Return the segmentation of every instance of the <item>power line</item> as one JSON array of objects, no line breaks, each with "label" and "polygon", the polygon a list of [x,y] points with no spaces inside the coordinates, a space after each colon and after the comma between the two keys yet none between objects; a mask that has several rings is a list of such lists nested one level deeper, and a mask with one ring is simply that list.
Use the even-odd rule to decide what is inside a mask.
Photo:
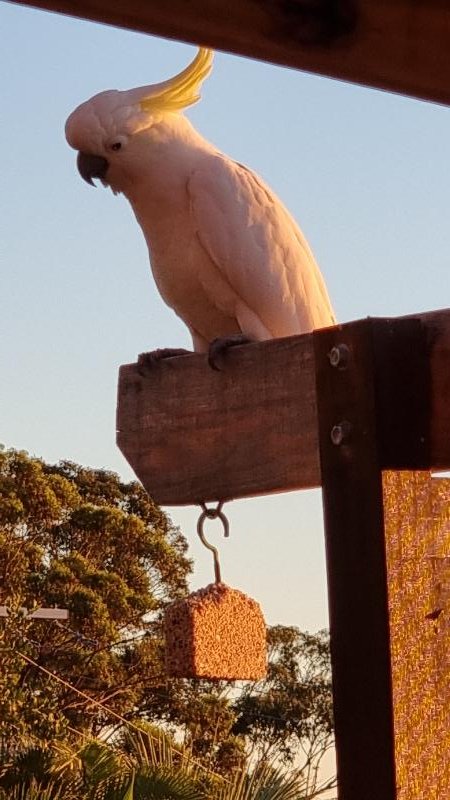
[{"label": "power line", "polygon": [[[19,651],[17,651],[21,657],[45,673],[80,695],[93,704],[120,720],[121,722],[140,731],[141,729],[128,720],[89,695],[81,690],[75,687],[67,681],[24,654]],[[247,710],[244,715],[253,720],[262,719],[274,722],[288,722],[290,715],[273,715],[253,710]],[[54,619],[54,624],[72,634],[79,641],[84,640],[91,645],[98,644],[95,640],[91,639],[61,623]],[[155,687],[158,695],[158,699],[169,701],[173,699],[172,694],[168,692],[158,691],[158,687]],[[251,692],[249,697],[253,698],[262,697],[267,693],[264,690]],[[27,638],[30,643],[38,645],[39,643]],[[154,703],[159,702],[156,698]],[[219,719],[223,714],[219,714]]]},{"label": "power line", "polygon": [[[261,719],[270,720],[276,722],[286,722],[290,719],[290,714],[280,715],[272,715],[254,710],[246,710],[245,716],[254,720]],[[84,636],[84,635],[59,622],[54,620],[55,625],[73,635],[76,640],[91,646],[98,646],[98,641]],[[158,699],[165,700],[170,702],[174,697],[171,693],[161,691],[156,685],[155,690],[158,694],[158,698],[154,700],[154,704],[158,703]],[[106,706],[95,700],[86,694],[85,697],[95,704],[106,710],[114,716],[116,714]],[[265,697],[265,690],[251,692],[248,696],[251,698]],[[30,643],[39,646],[40,642],[27,638]],[[79,690],[67,683],[67,686],[82,694]],[[54,675],[57,680],[64,681],[55,673],[49,673]],[[35,662],[38,667],[45,672],[45,668]],[[106,649],[114,648],[114,643],[105,648]],[[133,637],[127,641],[134,641]],[[128,720],[126,724],[132,724]],[[119,716],[118,719],[125,719]]]}]

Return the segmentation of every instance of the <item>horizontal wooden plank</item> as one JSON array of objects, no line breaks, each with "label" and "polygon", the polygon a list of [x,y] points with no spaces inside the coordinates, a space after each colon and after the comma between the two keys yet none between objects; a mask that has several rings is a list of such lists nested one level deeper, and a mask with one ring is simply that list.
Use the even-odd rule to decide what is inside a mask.
[{"label": "horizontal wooden plank", "polygon": [[24,4],[87,19],[194,43],[199,43],[315,73],[444,103],[450,103],[450,17],[447,3],[442,0],[322,0],[184,0],[41,0],[30,0]]},{"label": "horizontal wooden plank", "polygon": [[[322,485],[318,448],[316,378],[311,334],[233,348],[228,354],[226,367],[221,373],[211,370],[202,354],[162,360],[152,369],[133,364],[120,368],[117,418],[117,443],[149,494],[162,505],[191,504]],[[349,349],[348,370],[364,370],[357,344],[358,330],[366,325],[372,338],[376,375],[377,435],[381,469],[450,469],[450,310],[393,319],[369,319],[336,327]],[[358,397],[345,405],[346,420],[351,424],[358,415]],[[313,337],[326,335],[319,331]]]},{"label": "horizontal wooden plank", "polygon": [[172,505],[205,502],[320,485],[315,396],[315,379],[311,335],[306,335],[233,348],[227,355],[226,367],[222,372],[212,371],[203,355],[183,356],[162,361],[140,375],[138,365],[126,365],[120,369],[117,420],[117,443],[148,492],[158,503]]}]

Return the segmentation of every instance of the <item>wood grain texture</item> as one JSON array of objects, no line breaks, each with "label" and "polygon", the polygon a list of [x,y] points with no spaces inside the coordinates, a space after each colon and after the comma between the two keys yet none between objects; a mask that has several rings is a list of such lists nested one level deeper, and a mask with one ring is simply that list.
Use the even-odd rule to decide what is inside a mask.
[{"label": "wood grain texture", "polygon": [[30,0],[20,3],[95,21],[194,43],[198,43],[315,73],[444,103],[450,103],[450,15],[445,0],[188,0],[58,0]]},{"label": "wood grain texture", "polygon": [[140,375],[138,365],[127,365],[120,369],[117,421],[117,443],[148,492],[158,503],[167,505],[190,504],[213,500],[223,500],[277,491],[316,486],[320,485],[315,397],[315,383],[311,336],[307,335],[233,348],[227,355],[227,365],[223,372],[212,371],[202,355],[183,356],[162,361]]},{"label": "wood grain texture", "polygon": [[371,323],[377,373],[379,429],[382,465],[386,469],[423,469],[437,471],[450,469],[450,308],[393,319],[371,319]]},{"label": "wood grain texture", "polygon": [[428,472],[399,471],[383,473],[383,493],[387,562],[396,761],[398,800],[443,800],[450,797],[450,576],[450,480],[446,478],[432,478]]},{"label": "wood grain texture", "polygon": [[[121,367],[118,392],[117,439],[120,448],[148,492],[159,503],[168,505],[189,504],[319,486],[322,482],[319,464],[314,356],[311,335],[306,335],[235,348],[229,352],[226,370],[220,373],[210,370],[204,356],[194,355],[169,359],[140,374],[138,364]],[[357,342],[352,340],[362,326],[366,328],[372,343],[371,355],[377,383],[376,414],[380,469],[450,469],[450,310],[445,310],[396,319],[369,319],[337,326],[335,330],[348,343],[351,357]],[[359,415],[358,398],[355,394],[352,401],[350,422]],[[326,332],[316,332],[314,336],[326,336]]]},{"label": "wood grain texture", "polygon": [[430,403],[429,416],[429,436],[430,440],[429,449],[429,468],[433,470],[450,470],[450,309],[444,310],[421,315],[421,319],[426,331],[427,348],[429,355]]},{"label": "wood grain texture", "polygon": [[[373,355],[372,320],[362,321],[314,333],[320,453],[324,512],[334,710],[339,797],[346,800],[396,800],[390,651],[380,445],[377,406],[377,373]],[[348,360],[343,368],[330,364],[328,357],[332,347],[348,347]],[[345,422],[349,433],[340,441],[330,433]]]}]

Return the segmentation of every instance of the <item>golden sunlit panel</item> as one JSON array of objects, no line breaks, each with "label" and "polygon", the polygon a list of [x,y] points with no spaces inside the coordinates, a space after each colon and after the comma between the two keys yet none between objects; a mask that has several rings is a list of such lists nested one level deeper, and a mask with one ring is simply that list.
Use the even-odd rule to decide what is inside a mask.
[{"label": "golden sunlit panel", "polygon": [[415,800],[421,798],[444,798],[450,796],[450,712],[448,603],[450,591],[450,479],[433,477],[427,472],[384,472],[383,479],[391,644],[397,783],[399,800]]}]

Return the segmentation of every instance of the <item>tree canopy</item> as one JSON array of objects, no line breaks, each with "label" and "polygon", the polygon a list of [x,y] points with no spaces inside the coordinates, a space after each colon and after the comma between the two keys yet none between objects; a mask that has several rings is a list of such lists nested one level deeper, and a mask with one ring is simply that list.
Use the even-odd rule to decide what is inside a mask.
[{"label": "tree canopy", "polygon": [[[114,739],[144,723],[155,726],[157,736],[166,735],[209,773],[224,778],[247,774],[250,764],[275,762],[289,769],[301,767],[306,798],[319,792],[318,765],[333,741],[333,731],[328,633],[307,634],[293,627],[276,626],[268,629],[269,671],[264,682],[236,684],[199,680],[172,680],[165,678],[162,614],[166,604],[187,594],[191,567],[185,538],[137,482],[124,483],[116,474],[64,461],[52,466],[23,452],[0,449],[0,604],[8,607],[8,616],[0,619],[0,761],[12,776],[23,758],[38,759],[40,765],[29,786],[40,786],[46,760],[65,747],[80,752],[80,743],[106,733]],[[30,619],[20,610],[53,605],[69,610],[69,621]],[[45,750],[38,758],[36,747]]]},{"label": "tree canopy", "polygon": [[[2,625],[2,666],[0,684],[3,702],[10,693],[10,714],[5,707],[0,726],[13,719],[13,702],[21,702],[23,710],[51,695],[55,734],[64,723],[94,735],[114,720],[107,710],[120,714],[136,714],[153,688],[164,682],[161,613],[166,603],[187,593],[187,579],[191,569],[185,538],[136,482],[124,483],[112,472],[84,468],[67,461],[51,466],[20,451],[0,451],[0,603],[9,607],[13,616]],[[69,623],[24,620],[18,609],[55,605],[69,610]],[[87,698],[50,679],[42,670],[25,660],[19,652],[86,694]],[[34,730],[40,737],[48,728],[48,707],[40,720],[37,711]],[[89,696],[100,702],[103,708],[89,701]]]}]

